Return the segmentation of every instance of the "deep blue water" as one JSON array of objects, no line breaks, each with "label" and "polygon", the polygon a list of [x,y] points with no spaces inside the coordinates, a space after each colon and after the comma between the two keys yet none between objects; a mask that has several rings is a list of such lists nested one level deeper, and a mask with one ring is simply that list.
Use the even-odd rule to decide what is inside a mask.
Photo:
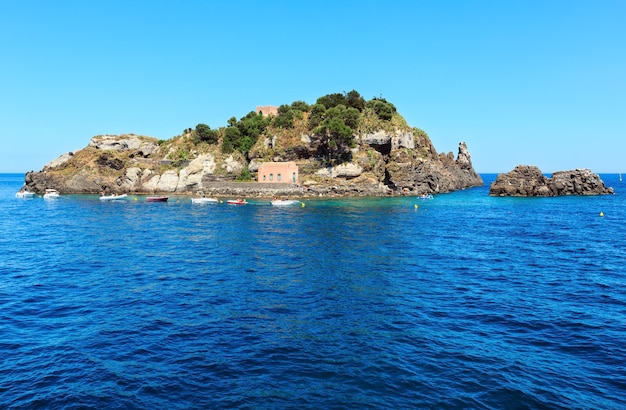
[{"label": "deep blue water", "polygon": [[423,200],[408,198],[306,200],[306,206],[280,209],[258,201],[246,206],[192,205],[187,197],[171,198],[169,203],[147,203],[139,196],[120,203],[101,203],[96,196],[64,196],[56,201],[15,199],[14,194],[23,183],[23,175],[0,174],[0,408],[186,409],[191,408],[373,408],[626,409],[626,187],[613,175],[602,175],[603,181],[617,190],[614,196],[545,198],[490,198],[487,186],[496,175],[483,175],[487,185]]}]

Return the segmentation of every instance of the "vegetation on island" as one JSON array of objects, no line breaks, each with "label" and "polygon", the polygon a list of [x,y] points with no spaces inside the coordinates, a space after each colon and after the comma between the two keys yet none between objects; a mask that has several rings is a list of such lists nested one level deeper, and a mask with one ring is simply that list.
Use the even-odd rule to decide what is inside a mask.
[{"label": "vegetation on island", "polygon": [[[212,152],[243,158],[248,162],[254,158],[264,161],[271,161],[275,158],[305,158],[314,157],[330,164],[337,164],[351,160],[352,150],[356,145],[356,136],[380,131],[394,132],[398,130],[409,131],[418,137],[428,139],[425,132],[417,128],[410,128],[392,103],[381,96],[366,100],[356,90],[348,92],[327,94],[318,98],[313,105],[300,100],[278,106],[276,114],[266,115],[252,111],[238,119],[234,116],[228,119],[226,126],[214,129],[205,123],[199,123],[193,128],[185,129],[181,135],[170,140],[158,142],[168,153],[167,157],[175,167],[181,167],[199,153]],[[309,136],[315,149],[313,153],[304,149],[301,140],[303,135]],[[248,169],[243,169],[237,180],[248,180],[253,177]]]},{"label": "vegetation on island", "polygon": [[278,107],[278,114],[268,116],[252,111],[238,120],[232,116],[228,121],[228,126],[213,130],[209,125],[201,123],[196,126],[194,130],[185,130],[186,134],[190,132],[192,137],[198,142],[205,142],[209,144],[221,144],[222,153],[230,153],[236,150],[246,155],[257,141],[260,135],[264,134],[268,129],[275,131],[293,129],[299,123],[305,122],[309,132],[317,135],[323,140],[323,150],[332,155],[340,154],[345,148],[349,148],[354,145],[353,137],[362,124],[367,124],[373,117],[379,122],[390,122],[397,113],[395,106],[380,96],[367,101],[355,90],[346,93],[339,93],[329,94],[318,98],[315,104],[310,105],[302,101],[296,101],[288,105],[282,105]]}]

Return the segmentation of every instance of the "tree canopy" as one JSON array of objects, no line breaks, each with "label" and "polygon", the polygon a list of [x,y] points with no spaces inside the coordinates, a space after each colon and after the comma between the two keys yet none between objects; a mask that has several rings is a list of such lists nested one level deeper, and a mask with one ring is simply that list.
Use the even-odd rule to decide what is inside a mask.
[{"label": "tree canopy", "polygon": [[333,157],[344,156],[355,143],[354,138],[361,122],[365,115],[377,117],[381,121],[391,121],[396,111],[396,106],[381,97],[376,97],[366,101],[356,90],[348,92],[328,94],[318,98],[314,104],[310,105],[303,101],[295,101],[290,104],[284,104],[278,107],[277,115],[269,116],[264,116],[253,111],[238,120],[232,116],[228,121],[228,126],[219,130],[211,130],[207,124],[197,124],[195,132],[198,139],[212,144],[217,143],[220,134],[222,138],[222,152],[229,153],[237,150],[246,155],[256,143],[260,136],[264,134],[270,125],[275,129],[293,129],[297,121],[305,120],[305,125],[309,131],[318,137],[320,142],[319,153]]},{"label": "tree canopy", "polygon": [[213,130],[206,124],[201,124],[196,125],[195,131],[197,138],[201,141],[206,142],[210,144],[218,143],[218,130]]}]

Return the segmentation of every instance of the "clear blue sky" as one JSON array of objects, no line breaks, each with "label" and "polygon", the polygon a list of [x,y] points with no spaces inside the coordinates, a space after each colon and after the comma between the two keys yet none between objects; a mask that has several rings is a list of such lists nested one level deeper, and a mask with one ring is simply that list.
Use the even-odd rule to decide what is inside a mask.
[{"label": "clear blue sky", "polygon": [[356,90],[366,99],[381,96],[394,104],[410,125],[425,129],[439,152],[457,151],[458,142],[466,140],[477,172],[505,172],[520,164],[538,165],[544,173],[583,167],[599,173],[626,171],[626,0],[425,1],[231,1],[3,0],[0,6],[0,172],[36,171],[63,153],[85,147],[93,135],[132,133],[167,139],[203,122],[217,129],[233,116],[240,118],[260,105],[279,105],[301,100],[311,103],[324,94]]}]

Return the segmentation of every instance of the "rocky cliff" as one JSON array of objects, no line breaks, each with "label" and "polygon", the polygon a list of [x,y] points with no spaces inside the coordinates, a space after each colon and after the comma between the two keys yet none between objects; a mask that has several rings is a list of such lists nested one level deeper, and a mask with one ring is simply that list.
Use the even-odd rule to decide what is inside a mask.
[{"label": "rocky cliff", "polygon": [[[481,177],[474,171],[466,144],[460,142],[457,158],[452,153],[438,154],[426,134],[407,131],[388,132],[382,131],[356,136],[357,143],[351,153],[351,160],[338,163],[330,162],[313,155],[315,148],[312,136],[303,134],[295,144],[287,144],[279,134],[261,140],[248,159],[240,153],[223,154],[216,146],[201,150],[187,134],[165,141],[139,135],[102,135],[93,137],[85,149],[65,154],[45,165],[41,171],[26,173],[25,184],[29,190],[40,193],[47,188],[54,188],[63,193],[173,193],[217,192],[226,195],[232,193],[267,196],[278,192],[306,196],[343,195],[360,196],[418,194],[447,192],[483,184]],[[301,184],[296,190],[282,185],[242,184],[234,181],[246,167],[253,175],[260,163],[269,160],[295,160],[299,166]],[[263,149],[272,146],[273,158],[262,157]]]},{"label": "rocky cliff", "polygon": [[490,187],[490,195],[495,196],[543,196],[541,197],[568,195],[591,195],[614,194],[613,188],[607,188],[598,175],[593,173],[588,169],[579,169],[568,171],[562,171],[553,173],[551,178],[546,177],[537,167],[533,166],[518,165],[515,169],[507,173],[499,174]]}]

